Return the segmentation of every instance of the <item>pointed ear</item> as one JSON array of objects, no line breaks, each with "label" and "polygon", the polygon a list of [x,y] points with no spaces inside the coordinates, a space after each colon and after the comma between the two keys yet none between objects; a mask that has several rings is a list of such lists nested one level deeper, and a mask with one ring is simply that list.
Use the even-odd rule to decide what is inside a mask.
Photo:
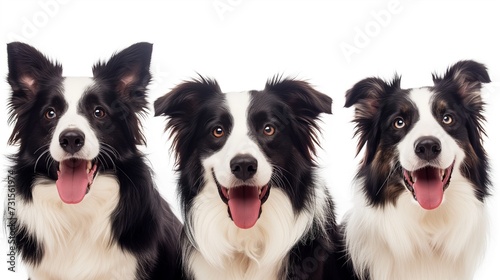
[{"label": "pointed ear", "polygon": [[36,49],[24,43],[16,42],[7,44],[7,47],[9,74],[7,79],[13,91],[13,94],[19,97],[31,98],[35,96],[40,89],[41,86],[49,83],[51,79],[58,79],[62,78],[62,68],[60,64],[52,62]]},{"label": "pointed ear", "polygon": [[465,61],[460,61],[448,68],[445,74],[441,77],[434,73],[432,75],[434,83],[437,87],[455,85],[459,94],[464,98],[472,93],[479,93],[482,83],[487,83],[491,82],[487,69],[483,64],[470,60],[463,60]]},{"label": "pointed ear", "polygon": [[17,144],[20,140],[20,131],[27,129],[28,125],[28,118],[20,118],[23,116],[30,113],[35,103],[37,95],[47,89],[52,88],[58,88],[63,79],[62,74],[62,67],[58,63],[52,62],[41,53],[34,48],[26,44],[18,42],[14,42],[7,45],[8,63],[9,72],[7,78],[7,80],[11,87],[12,91],[8,104],[9,112],[9,122],[14,124],[13,130],[8,142],[10,144]]},{"label": "pointed ear", "polygon": [[357,153],[359,153],[365,144],[371,139],[375,139],[377,131],[374,127],[376,126],[375,121],[379,111],[380,101],[383,97],[395,91],[400,88],[400,83],[401,77],[396,75],[391,83],[388,83],[381,79],[373,77],[364,79],[357,83],[350,89],[346,92],[346,98],[345,107],[355,106],[355,114],[353,122],[356,123],[355,135],[359,135],[359,139]]},{"label": "pointed ear", "polygon": [[106,62],[101,61],[95,64],[93,68],[93,74],[95,79],[99,79],[105,82],[113,91],[117,92],[120,97],[134,105],[135,112],[143,110],[147,106],[146,97],[146,89],[151,79],[151,75],[149,71],[152,53],[152,44],[141,42],[133,45],[115,54]]}]

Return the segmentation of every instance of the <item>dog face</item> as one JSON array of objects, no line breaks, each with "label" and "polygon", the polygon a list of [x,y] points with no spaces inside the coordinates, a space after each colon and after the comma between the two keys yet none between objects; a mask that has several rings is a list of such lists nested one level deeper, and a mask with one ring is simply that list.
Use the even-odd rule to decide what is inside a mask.
[{"label": "dog face", "polygon": [[[93,68],[94,78],[66,78],[62,76],[62,66],[52,62],[31,46],[21,43],[10,43],[8,47],[9,76],[8,81],[12,88],[12,95],[10,101],[11,120],[14,124],[14,129],[9,142],[21,144],[19,153],[34,165],[34,173],[38,176],[56,181],[57,190],[62,201],[71,204],[79,203],[89,191],[98,170],[105,171],[114,170],[116,159],[124,157],[136,149],[135,144],[143,141],[139,120],[136,114],[142,112],[146,106],[145,89],[150,79],[149,68],[152,46],[145,43],[136,44],[111,57],[107,63],[99,62]],[[31,190],[26,190],[26,195],[29,200]]]},{"label": "dog face", "polygon": [[[260,214],[261,206],[266,200],[269,194],[269,184],[271,180],[272,170],[271,162],[266,157],[260,147],[259,142],[265,141],[265,137],[271,138],[275,132],[274,125],[270,123],[271,119],[264,117],[263,122],[249,127],[247,120],[247,112],[250,96],[246,91],[242,93],[231,93],[226,96],[226,112],[232,121],[228,122],[224,125],[220,122],[213,122],[212,137],[224,142],[220,149],[209,155],[201,161],[205,170],[211,170],[213,178],[217,185],[222,201],[228,204],[230,215],[237,226],[241,228],[250,228],[255,224]],[[253,112],[248,112],[249,116],[254,116]]]},{"label": "dog face", "polygon": [[221,202],[227,204],[229,216],[237,227],[245,229],[253,227],[262,213],[262,206],[272,193],[272,188],[280,188],[287,194],[296,210],[302,209],[311,192],[303,182],[312,180],[310,170],[314,164],[312,158],[316,136],[315,131],[317,127],[315,120],[321,112],[331,113],[331,98],[316,91],[305,82],[288,79],[283,80],[276,78],[268,82],[265,90],[223,94],[215,81],[203,78],[181,84],[155,102],[155,114],[170,116],[167,128],[171,128],[178,167],[181,172],[180,178],[182,203],[183,207],[189,208],[192,200],[206,187],[216,186]]},{"label": "dog face", "polygon": [[484,119],[482,115],[483,105],[480,95],[481,83],[490,82],[485,66],[472,61],[462,61],[449,68],[443,77],[434,75],[434,86],[430,87],[406,90],[400,89],[400,78],[396,78],[389,84],[377,78],[366,79],[356,84],[346,95],[346,108],[355,105],[356,134],[360,137],[358,151],[366,145],[365,157],[359,174],[366,180],[366,194],[374,204],[395,200],[405,188],[410,192],[422,208],[429,210],[435,209],[441,205],[445,191],[452,181],[452,173],[458,168],[462,176],[470,180],[476,189],[476,197],[481,200],[487,192],[488,181],[486,156],[481,144],[483,131],[481,123]]}]

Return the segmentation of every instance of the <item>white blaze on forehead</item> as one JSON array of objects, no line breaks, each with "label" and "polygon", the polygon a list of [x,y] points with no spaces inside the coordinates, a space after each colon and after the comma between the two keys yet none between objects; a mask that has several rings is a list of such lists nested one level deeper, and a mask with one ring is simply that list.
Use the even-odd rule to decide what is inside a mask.
[{"label": "white blaze on forehead", "polygon": [[204,162],[205,168],[209,170],[213,169],[217,179],[224,187],[231,187],[237,181],[231,172],[230,163],[231,159],[240,154],[245,154],[253,156],[258,162],[257,172],[253,178],[254,185],[263,186],[269,182],[272,174],[272,168],[259,145],[256,141],[249,136],[252,132],[249,127],[248,110],[251,103],[251,97],[249,92],[235,92],[226,94],[226,104],[233,121],[232,127],[227,140],[221,150],[208,157]]},{"label": "white blaze on forehead", "polygon": [[74,155],[76,157],[90,160],[96,157],[99,152],[99,145],[97,137],[95,133],[92,129],[89,122],[79,109],[81,100],[86,90],[93,84],[93,80],[91,78],[83,77],[68,77],[64,79],[63,88],[63,94],[67,107],[66,112],[57,112],[59,119],[58,123],[54,131],[50,145],[50,152],[52,157],[57,161],[61,161],[70,157],[70,155],[62,149],[59,143],[60,133],[67,129],[77,129],[83,132],[85,136],[85,143],[80,151]]},{"label": "white blaze on forehead", "polygon": [[238,145],[231,145],[233,150],[238,150],[240,154],[246,154],[250,152],[246,150],[251,150],[253,145],[252,142],[254,141],[248,141],[249,128],[248,127],[248,108],[250,104],[250,96],[248,92],[235,92],[226,94],[226,98],[228,106],[229,111],[233,119],[233,124],[230,136],[226,144],[226,145],[232,142],[236,142],[233,144],[241,143]]},{"label": "white blaze on forehead", "polygon": [[415,141],[421,137],[428,136],[436,137],[441,142],[441,153],[437,159],[441,168],[446,168],[450,166],[456,158],[462,158],[463,151],[459,147],[456,142],[444,129],[441,125],[439,117],[436,118],[433,113],[433,99],[434,93],[427,88],[419,88],[410,90],[409,96],[418,111],[418,120],[412,120],[415,122],[409,132],[398,145],[398,150],[400,154],[400,161],[403,167],[408,170],[413,171],[422,167],[424,163],[422,163],[420,159],[415,153]]}]

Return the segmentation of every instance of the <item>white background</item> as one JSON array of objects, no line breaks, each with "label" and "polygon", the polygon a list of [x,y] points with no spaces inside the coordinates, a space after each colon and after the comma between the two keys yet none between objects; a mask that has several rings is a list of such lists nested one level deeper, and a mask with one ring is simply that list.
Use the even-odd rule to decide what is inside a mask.
[{"label": "white background", "polygon": [[[30,43],[47,55],[62,62],[65,76],[91,76],[91,65],[99,59],[107,59],[112,53],[138,41],[154,42],[154,50],[151,69],[155,79],[150,88],[150,102],[154,100],[182,81],[199,73],[216,78],[224,91],[237,91],[263,88],[266,80],[276,73],[307,79],[318,89],[334,98],[333,115],[324,116],[323,150],[319,154],[322,173],[336,201],[339,220],[351,205],[351,183],[358,161],[355,157],[355,141],[353,137],[352,110],[343,108],[345,91],[358,81],[371,75],[390,79],[396,71],[403,75],[402,87],[415,87],[431,85],[431,72],[443,73],[450,64],[462,59],[474,59],[487,64],[493,82],[484,88],[484,98],[487,103],[488,135],[485,144],[493,163],[493,195],[486,201],[490,214],[491,227],[488,251],[475,279],[498,279],[500,272],[500,241],[499,192],[500,148],[493,143],[500,143],[498,126],[500,106],[498,79],[500,73],[499,6],[495,1],[269,1],[243,0],[167,1],[89,1],[61,0],[13,1],[1,0],[0,9],[0,77],[7,75],[5,44],[16,39]],[[156,182],[163,195],[178,213],[178,203],[175,192],[175,176],[167,138],[163,133],[164,120],[150,115],[144,120],[148,145],[145,150],[156,173]],[[14,153],[15,149],[6,145],[11,129],[7,124],[6,100],[9,94],[7,83],[1,78],[0,87],[0,154]],[[7,270],[6,237],[0,234],[0,279],[27,279],[25,272],[18,262],[16,274]],[[6,178],[7,161],[2,155],[2,179]]]}]

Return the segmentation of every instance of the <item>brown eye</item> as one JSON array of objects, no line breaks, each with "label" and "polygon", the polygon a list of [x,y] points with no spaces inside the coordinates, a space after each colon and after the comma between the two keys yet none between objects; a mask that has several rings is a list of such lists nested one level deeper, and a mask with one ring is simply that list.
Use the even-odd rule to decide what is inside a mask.
[{"label": "brown eye", "polygon": [[275,134],[275,129],[274,127],[270,125],[266,125],[264,128],[263,133],[267,136],[271,136]]},{"label": "brown eye", "polygon": [[57,115],[54,108],[49,108],[45,113],[44,115],[46,119],[51,120],[57,117]]},{"label": "brown eye", "polygon": [[213,136],[217,138],[220,138],[224,136],[225,134],[224,130],[221,126],[217,126],[217,128],[216,126],[212,132]]},{"label": "brown eye", "polygon": [[449,125],[453,123],[453,118],[450,116],[452,115],[446,114],[443,117],[442,122],[447,125]]},{"label": "brown eye", "polygon": [[406,124],[403,118],[399,117],[398,117],[394,120],[394,124],[393,124],[396,129],[402,129]]},{"label": "brown eye", "polygon": [[106,115],[106,114],[103,108],[101,107],[96,107],[93,114],[94,114],[94,117],[100,119],[104,118]]}]

